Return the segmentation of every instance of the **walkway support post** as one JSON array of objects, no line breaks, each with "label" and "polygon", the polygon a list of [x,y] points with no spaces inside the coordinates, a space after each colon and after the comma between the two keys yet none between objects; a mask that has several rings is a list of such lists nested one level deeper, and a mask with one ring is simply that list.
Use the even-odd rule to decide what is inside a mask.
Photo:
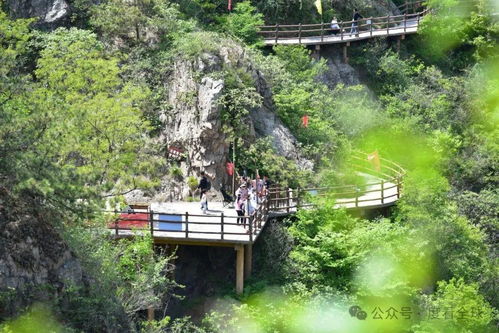
[{"label": "walkway support post", "polygon": [[153,244],[154,242],[154,238],[153,233],[154,229],[153,218],[154,214],[153,211],[150,211],[149,213],[149,217],[150,229],[151,237],[153,240]]},{"label": "walkway support post", "polygon": [[237,245],[235,246],[236,254],[236,293],[238,294],[242,294],[244,286],[244,246],[242,245]]},{"label": "walkway support post", "polygon": [[355,208],[358,208],[359,202],[359,196],[360,194],[359,189],[357,186],[355,189],[356,194],[355,199]]},{"label": "walkway support post", "polygon": [[187,240],[188,236],[188,220],[189,214],[187,211],[185,214],[185,237]]},{"label": "walkway support post", "polygon": [[[279,24],[276,24],[275,35],[275,44],[279,43],[278,42],[279,26]],[[235,189],[233,189],[233,192],[235,192]]]},{"label": "walkway support post", "polygon": [[371,16],[369,20],[370,22],[370,35],[372,38],[373,28],[373,19]]},{"label": "walkway support post", "polygon": [[222,212],[221,215],[221,240],[225,239],[224,238],[224,212]]},{"label": "walkway support post", "polygon": [[301,37],[302,27],[302,23],[299,23],[299,43],[301,46]]},{"label": "walkway support post", "polygon": [[288,188],[287,193],[287,211],[288,215],[290,211],[291,195],[291,190],[292,189]]},{"label": "walkway support post", "polygon": [[250,242],[253,242],[253,227],[254,219],[254,215],[250,215],[252,216],[249,216],[249,234]]},{"label": "walkway support post", "polygon": [[244,246],[244,278],[246,279],[251,276],[252,270],[252,244],[247,244],[245,245]]},{"label": "walkway support post", "polygon": [[400,197],[400,177],[397,177],[397,199],[401,198]]},{"label": "walkway support post", "polygon": [[389,34],[390,24],[389,26],[390,22],[390,16],[388,16],[387,19],[387,35],[389,35]]},{"label": "walkway support post", "polygon": [[347,49],[349,45],[350,47],[350,42],[347,42],[347,43],[343,45],[343,59],[345,64],[348,64],[348,58]]},{"label": "walkway support post", "polygon": [[340,32],[342,42],[344,38],[343,34],[344,30],[343,25],[343,21],[341,21],[340,24]]},{"label": "walkway support post", "polygon": [[147,311],[147,320],[149,321],[153,321],[155,316],[154,315],[154,311],[155,313],[154,307],[150,306],[148,306]]},{"label": "walkway support post", "polygon": [[381,183],[381,203],[384,204],[384,181],[382,178]]}]

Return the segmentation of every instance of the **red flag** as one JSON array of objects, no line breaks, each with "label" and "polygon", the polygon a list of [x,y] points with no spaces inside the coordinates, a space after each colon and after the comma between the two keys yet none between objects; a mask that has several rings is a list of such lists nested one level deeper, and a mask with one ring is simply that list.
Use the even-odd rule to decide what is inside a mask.
[{"label": "red flag", "polygon": [[303,127],[308,127],[308,123],[309,119],[308,115],[305,115],[301,118]]},{"label": "red flag", "polygon": [[228,10],[231,11],[232,9],[232,0],[228,0]]},{"label": "red flag", "polygon": [[226,171],[229,176],[232,176],[234,173],[234,163],[230,162],[227,162],[226,165]]}]

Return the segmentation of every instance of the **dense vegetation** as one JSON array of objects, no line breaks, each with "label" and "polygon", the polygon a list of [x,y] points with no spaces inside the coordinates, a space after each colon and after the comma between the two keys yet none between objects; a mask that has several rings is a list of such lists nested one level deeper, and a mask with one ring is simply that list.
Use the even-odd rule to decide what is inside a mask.
[{"label": "dense vegetation", "polygon": [[[494,10],[484,1],[429,1],[436,11],[424,20],[421,34],[412,37],[397,54],[386,40],[375,40],[353,47],[352,63],[363,75],[365,85],[329,87],[316,78],[327,69],[325,60],[314,60],[304,47],[277,47],[264,50],[256,32],[259,24],[321,21],[312,1],[263,0],[238,2],[232,12],[227,14],[226,1],[184,0],[108,0],[104,1],[76,0],[71,25],[48,32],[34,29],[33,20],[13,19],[0,10],[0,204],[21,201],[53,214],[55,225],[97,282],[87,294],[69,287],[63,299],[53,301],[50,308],[36,306],[23,316],[0,324],[0,332],[21,332],[42,324],[54,331],[102,331],[114,326],[113,308],[122,309],[134,330],[184,332],[494,332],[497,327],[497,260],[499,133],[499,50],[497,44],[499,25],[490,14]],[[221,117],[227,136],[239,143],[238,158],[251,171],[259,170],[290,186],[303,182],[333,183],[344,165],[344,157],[353,149],[374,151],[403,165],[407,171],[402,199],[390,216],[367,220],[333,208],[334,200],[326,196],[314,210],[301,211],[295,218],[280,224],[273,249],[286,253],[256,273],[240,298],[231,293],[218,296],[236,298],[238,303],[220,307],[195,323],[188,318],[145,323],[144,311],[148,306],[162,307],[173,294],[170,256],[154,253],[146,236],[117,245],[86,227],[105,227],[105,220],[97,212],[108,202],[119,202],[128,190],[153,188],[166,166],[153,139],[161,129],[159,114],[168,110],[163,79],[177,57],[196,59],[200,54],[216,50],[220,44],[242,46],[270,86],[276,113],[300,142],[302,155],[315,162],[314,174],[302,171],[295,163],[276,154],[268,137],[249,144],[241,139],[246,130],[243,120],[251,109],[262,103],[251,76],[230,67],[220,72],[227,84],[220,99]],[[324,3],[324,20],[336,15],[347,20],[353,8],[345,5],[332,8]],[[367,320],[352,318],[347,309],[358,304],[369,315]],[[377,13],[368,1],[354,2],[364,13]],[[300,125],[304,114],[310,117],[309,127]],[[374,320],[376,308],[383,319]]]}]

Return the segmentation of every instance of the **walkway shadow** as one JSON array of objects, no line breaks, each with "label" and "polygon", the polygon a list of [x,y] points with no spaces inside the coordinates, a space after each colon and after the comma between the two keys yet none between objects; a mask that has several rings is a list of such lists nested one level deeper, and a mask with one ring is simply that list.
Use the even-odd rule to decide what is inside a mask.
[{"label": "walkway shadow", "polygon": [[210,213],[223,213],[223,211],[221,210],[212,210],[208,209],[207,212],[208,215],[210,215]]}]

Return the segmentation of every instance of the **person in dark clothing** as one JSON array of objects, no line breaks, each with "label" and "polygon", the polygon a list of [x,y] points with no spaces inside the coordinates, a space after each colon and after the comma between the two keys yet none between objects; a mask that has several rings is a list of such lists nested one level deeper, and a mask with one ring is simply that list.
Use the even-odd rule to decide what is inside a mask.
[{"label": "person in dark clothing", "polygon": [[355,7],[353,14],[353,21],[352,23],[350,35],[352,35],[354,32],[357,36],[358,32],[358,20],[362,19],[363,17],[358,11]]},{"label": "person in dark clothing", "polygon": [[[203,200],[203,194],[204,194],[211,188],[211,184],[206,175],[204,171],[202,171],[201,174],[201,178],[199,182],[198,188],[200,191],[200,200]],[[202,205],[207,211],[208,209],[207,195],[205,200],[206,200]]]},{"label": "person in dark clothing", "polygon": [[263,189],[264,196],[267,196],[270,188],[272,184],[273,183],[269,180],[268,176],[264,176],[263,182],[264,186],[264,191]]}]

